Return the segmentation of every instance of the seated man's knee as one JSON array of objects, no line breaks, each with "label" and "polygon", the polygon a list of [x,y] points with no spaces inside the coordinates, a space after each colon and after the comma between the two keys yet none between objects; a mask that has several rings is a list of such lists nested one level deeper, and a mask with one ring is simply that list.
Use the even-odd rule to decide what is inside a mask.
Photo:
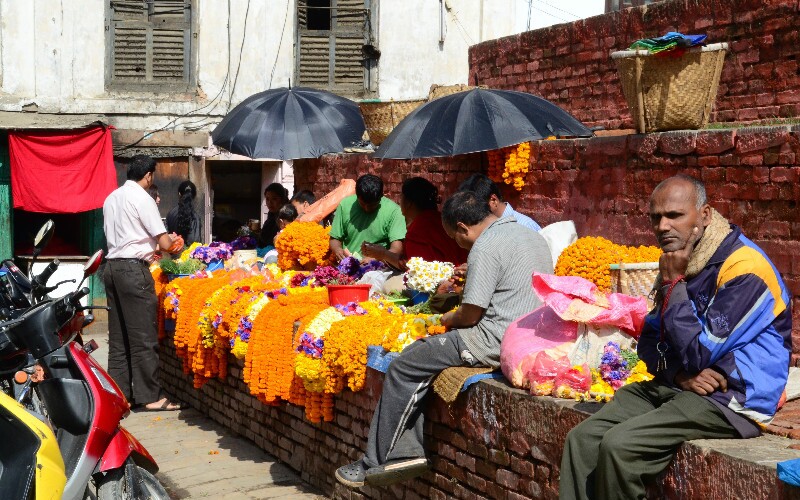
[{"label": "seated man's knee", "polygon": [[620,429],[618,425],[605,432],[600,443],[599,452],[601,456],[616,456],[624,451],[630,440],[630,436],[627,436],[624,430]]}]

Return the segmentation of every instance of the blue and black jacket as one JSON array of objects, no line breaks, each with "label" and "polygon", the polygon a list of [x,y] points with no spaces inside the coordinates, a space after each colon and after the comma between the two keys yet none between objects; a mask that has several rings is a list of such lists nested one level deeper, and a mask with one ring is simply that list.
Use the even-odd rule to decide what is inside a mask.
[{"label": "blue and black jacket", "polygon": [[762,250],[743,235],[737,226],[731,225],[732,232],[728,234],[703,270],[685,283],[679,283],[674,287],[664,314],[664,339],[668,346],[666,353],[666,369],[657,373],[659,358],[657,346],[661,336],[661,316],[658,306],[647,316],[638,347],[638,354],[659,382],[675,387],[674,378],[680,369],[694,375],[710,367],[727,376],[728,392],[717,391],[707,397],[723,410],[731,423],[745,438],[758,434],[758,430],[740,417],[764,426],[771,421],[787,381],[791,346],[791,297],[776,268]]}]

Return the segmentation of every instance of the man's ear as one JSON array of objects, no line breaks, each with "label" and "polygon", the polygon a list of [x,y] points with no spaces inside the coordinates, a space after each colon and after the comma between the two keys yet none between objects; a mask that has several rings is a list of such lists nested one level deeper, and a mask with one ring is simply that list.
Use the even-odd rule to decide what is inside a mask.
[{"label": "man's ear", "polygon": [[456,228],[456,232],[458,232],[466,234],[469,232],[469,228],[462,222],[457,222]]},{"label": "man's ear", "polygon": [[709,204],[705,204],[701,207],[700,212],[701,218],[701,222],[704,228],[709,226],[712,220],[712,212],[713,214],[712,208]]}]

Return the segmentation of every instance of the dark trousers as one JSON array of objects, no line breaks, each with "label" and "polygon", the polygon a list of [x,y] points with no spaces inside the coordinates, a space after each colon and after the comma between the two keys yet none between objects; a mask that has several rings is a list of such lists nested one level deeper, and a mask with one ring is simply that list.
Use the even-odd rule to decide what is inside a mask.
[{"label": "dark trousers", "polygon": [[427,393],[436,375],[445,369],[453,366],[474,365],[470,354],[467,361],[462,359],[461,353],[468,350],[456,330],[446,333],[418,340],[404,349],[400,355],[389,365],[384,381],[382,395],[379,401],[371,422],[364,462],[367,467],[374,467],[383,464],[390,460],[425,457],[423,442],[423,415],[422,400]]},{"label": "dark trousers", "polygon": [[738,438],[738,434],[715,404],[692,392],[676,390],[655,382],[632,383],[617,391],[613,400],[595,414],[568,433],[561,464],[559,497],[563,499],[645,499],[645,480],[651,480],[667,468],[679,446],[686,441],[696,439]]},{"label": "dark trousers", "polygon": [[154,282],[147,265],[133,261],[118,261],[110,260],[106,262],[103,278],[108,302],[111,309],[109,313],[109,352],[108,359],[109,373],[132,404],[147,404],[159,400],[160,386],[157,377],[158,363],[157,312],[158,300],[155,293]]}]

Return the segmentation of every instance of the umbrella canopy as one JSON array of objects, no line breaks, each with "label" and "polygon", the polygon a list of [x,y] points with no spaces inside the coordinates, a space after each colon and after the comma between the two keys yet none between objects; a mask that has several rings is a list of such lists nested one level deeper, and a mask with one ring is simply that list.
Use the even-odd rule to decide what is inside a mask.
[{"label": "umbrella canopy", "polygon": [[589,137],[593,135],[587,127],[563,109],[542,98],[523,92],[477,88],[469,91],[453,94],[433,100],[416,109],[400,122],[383,142],[375,154],[376,158],[404,159],[449,156],[497,149],[533,140],[539,140],[551,136],[562,137],[566,136]]},{"label": "umbrella canopy", "polygon": [[230,111],[211,134],[214,144],[231,152],[254,158],[294,159],[319,157],[327,153],[339,152],[361,140],[366,128],[358,106],[355,102],[326,91],[301,87],[272,89],[252,95]]}]

